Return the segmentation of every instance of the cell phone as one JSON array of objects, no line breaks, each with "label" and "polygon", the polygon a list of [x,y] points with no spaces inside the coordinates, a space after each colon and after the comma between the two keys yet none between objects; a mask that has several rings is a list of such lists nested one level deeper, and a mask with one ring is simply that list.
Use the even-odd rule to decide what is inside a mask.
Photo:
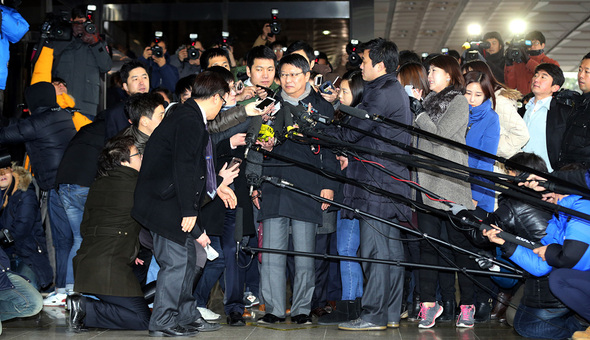
[{"label": "cell phone", "polygon": [[339,88],[342,80],[338,75],[335,80],[333,82],[333,87],[335,88]]},{"label": "cell phone", "polygon": [[407,96],[414,97],[413,91],[411,91],[415,88],[411,85],[406,85],[404,86],[405,92],[409,95]]},{"label": "cell phone", "polygon": [[323,82],[323,76],[320,74],[318,74],[314,79],[314,85],[317,86],[321,86]]},{"label": "cell phone", "polygon": [[244,89],[244,83],[240,80],[238,80],[235,84],[235,90],[237,94],[241,94]]},{"label": "cell phone", "polygon": [[330,94],[334,93],[331,91],[335,89],[331,81],[327,81],[320,85],[319,89],[321,93]]},{"label": "cell phone", "polygon": [[242,159],[235,157],[233,157],[230,162],[227,168],[228,168],[228,169],[233,167],[237,164],[241,164],[242,163]]},{"label": "cell phone", "polygon": [[256,109],[260,111],[264,111],[267,107],[275,103],[275,99],[268,97],[267,97],[255,106]]}]

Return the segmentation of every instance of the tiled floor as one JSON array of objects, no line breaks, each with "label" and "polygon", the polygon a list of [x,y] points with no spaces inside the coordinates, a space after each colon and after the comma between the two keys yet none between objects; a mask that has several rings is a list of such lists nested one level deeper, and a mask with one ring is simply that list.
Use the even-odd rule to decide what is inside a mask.
[{"label": "tiled floor", "polygon": [[[440,323],[430,330],[419,330],[416,323],[402,321],[400,329],[372,332],[355,332],[339,331],[336,326],[324,326],[314,325],[302,326],[290,323],[288,318],[286,323],[269,326],[258,325],[252,320],[244,327],[232,327],[225,325],[219,331],[199,334],[196,338],[205,339],[294,340],[329,339],[353,340],[383,338],[392,339],[414,339],[435,340],[458,339],[462,340],[497,339],[507,340],[516,339],[522,339],[509,326],[496,323],[478,324],[472,329],[457,329],[453,323]],[[29,339],[34,340],[71,339],[150,339],[146,331],[120,331],[91,329],[87,332],[78,334],[69,332],[66,323],[66,314],[63,308],[45,308],[39,316],[21,320],[12,320],[3,322],[2,339]],[[216,312],[223,312],[219,301],[211,307]],[[258,318],[262,315],[254,308],[253,315]]]}]

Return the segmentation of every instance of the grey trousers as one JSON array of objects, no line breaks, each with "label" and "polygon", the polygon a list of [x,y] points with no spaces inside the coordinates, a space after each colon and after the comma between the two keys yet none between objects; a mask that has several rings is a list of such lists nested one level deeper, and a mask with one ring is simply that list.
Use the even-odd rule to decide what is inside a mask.
[{"label": "grey trousers", "polygon": [[180,245],[164,237],[152,232],[155,258],[160,266],[157,279],[156,293],[153,310],[148,330],[161,330],[179,325],[186,325],[198,319],[200,315],[197,309],[197,303],[192,293],[195,276],[197,258],[194,238],[187,237],[184,245]]},{"label": "grey trousers", "polygon": [[[263,220],[263,247],[268,248],[288,250],[289,230],[292,231],[293,246],[295,251],[308,252],[314,252],[317,224],[295,220],[288,218],[280,217]],[[286,306],[286,264],[287,256],[280,254],[262,253],[260,285],[260,289],[266,306],[266,312],[281,318],[285,318]],[[315,287],[315,274],[314,257],[294,256],[295,270],[291,315],[310,314],[313,294]]]},{"label": "grey trousers", "polygon": [[[404,267],[364,262],[362,266],[366,280],[362,302],[362,308],[361,319],[384,326],[389,322],[399,322],[403,295]],[[404,252],[402,242],[398,240],[387,239],[384,235],[391,238],[400,239],[399,229],[371,219],[360,220],[360,257],[367,258],[389,260],[404,260]]]}]

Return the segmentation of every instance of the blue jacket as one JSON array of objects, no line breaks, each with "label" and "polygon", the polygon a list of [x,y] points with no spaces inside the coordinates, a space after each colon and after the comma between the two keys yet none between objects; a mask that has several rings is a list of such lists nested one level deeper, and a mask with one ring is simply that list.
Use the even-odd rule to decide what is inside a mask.
[{"label": "blue jacket", "polygon": [[[548,274],[554,268],[569,268],[584,271],[590,270],[590,229],[590,222],[580,218],[571,216],[564,213],[560,212],[558,217],[555,216],[550,220],[546,230],[547,235],[540,241],[544,245],[548,245],[545,255],[546,261],[544,261],[531,250],[521,246],[512,247],[512,249],[506,249],[508,255],[510,255],[510,259],[531,274],[537,276],[542,276]],[[562,206],[586,213],[590,213],[590,201],[584,200],[579,196],[575,195],[570,195],[557,202]]]},{"label": "blue jacket", "polygon": [[179,72],[177,68],[170,64],[170,57],[166,54],[165,56],[166,60],[166,64],[161,67],[152,59],[146,59],[141,56],[137,59],[145,64],[147,69],[149,73],[150,83],[150,88],[155,89],[159,87],[163,87],[174,93],[176,84],[179,79]]},{"label": "blue jacket", "polygon": [[[500,136],[500,126],[498,114],[491,108],[491,100],[489,99],[476,107],[469,106],[470,113],[466,141],[467,145],[495,155],[497,152]],[[477,206],[488,212],[494,211],[494,200],[495,194],[494,190],[488,189],[477,185],[471,184],[472,194],[472,199],[478,202]],[[469,167],[482,170],[493,171],[494,160],[469,153],[468,163]],[[482,180],[481,176],[476,178]]]},{"label": "blue jacket", "polygon": [[5,88],[8,72],[8,68],[7,66],[10,58],[9,43],[16,43],[29,31],[29,25],[27,22],[15,9],[0,5],[0,11],[2,11],[2,19],[0,39],[0,90],[4,90]]}]

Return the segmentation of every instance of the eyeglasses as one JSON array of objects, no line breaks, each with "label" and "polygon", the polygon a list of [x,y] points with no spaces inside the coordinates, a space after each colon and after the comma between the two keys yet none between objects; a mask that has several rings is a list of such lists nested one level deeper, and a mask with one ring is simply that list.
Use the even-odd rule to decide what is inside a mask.
[{"label": "eyeglasses", "polygon": [[142,155],[142,154],[138,152],[138,153],[133,154],[129,156],[130,158],[135,156],[139,156],[141,159]]},{"label": "eyeglasses", "polygon": [[221,106],[226,106],[227,102],[226,101],[221,94],[220,96],[219,94],[220,99],[223,101],[223,105]]},{"label": "eyeglasses", "polygon": [[303,72],[300,72],[296,73],[280,73],[280,78],[286,78],[291,77],[293,78],[298,76],[302,74],[303,74]]}]

